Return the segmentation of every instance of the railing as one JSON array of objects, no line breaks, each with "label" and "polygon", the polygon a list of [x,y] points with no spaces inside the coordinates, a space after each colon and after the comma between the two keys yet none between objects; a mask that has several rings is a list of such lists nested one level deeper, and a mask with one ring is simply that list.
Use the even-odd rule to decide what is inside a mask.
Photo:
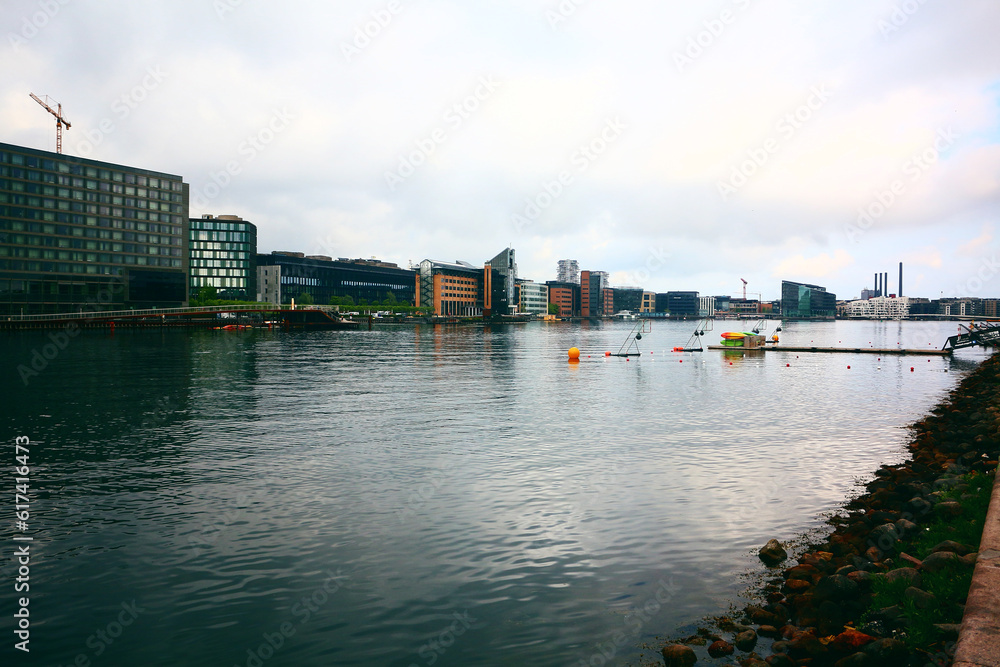
[{"label": "railing", "polygon": [[[109,311],[85,311],[51,314],[12,315],[7,317],[7,321],[45,321],[70,319],[74,320],[111,319],[126,317],[166,316],[177,316],[200,313],[210,314],[214,313],[257,312],[276,312],[293,309],[289,306],[278,306],[271,304],[248,304],[246,305],[216,306],[206,306],[182,308],[161,308]],[[328,312],[337,310],[337,306],[308,305],[306,306],[296,306],[295,310],[319,310]]]}]

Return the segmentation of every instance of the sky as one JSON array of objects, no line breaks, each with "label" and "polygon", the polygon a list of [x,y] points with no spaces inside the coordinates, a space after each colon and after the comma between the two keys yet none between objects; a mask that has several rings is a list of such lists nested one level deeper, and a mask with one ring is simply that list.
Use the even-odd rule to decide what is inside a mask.
[{"label": "sky", "polygon": [[889,292],[897,292],[898,264],[904,262],[903,295],[1000,297],[1000,39],[1000,6],[993,0],[848,0],[804,3],[787,0],[632,0],[405,0],[276,2],[267,0],[4,0],[0,31],[0,142],[55,151],[55,121],[28,93],[58,101],[72,127],[63,133],[64,153],[180,175],[191,185],[191,216],[236,214],[258,225],[258,251],[285,250],[342,257],[376,257],[405,266],[426,258],[482,264],[508,246],[515,248],[520,278],[554,280],[558,259],[577,259],[582,269],[609,271],[613,285],[740,296],[746,279],[749,298],[779,299],[781,279],[819,284],[843,298],[857,298],[876,272],[889,272]]}]

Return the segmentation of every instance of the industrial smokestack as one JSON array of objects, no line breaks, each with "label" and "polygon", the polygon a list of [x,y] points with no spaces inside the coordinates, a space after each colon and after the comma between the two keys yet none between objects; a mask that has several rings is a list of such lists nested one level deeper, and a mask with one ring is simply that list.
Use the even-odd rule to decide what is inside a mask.
[{"label": "industrial smokestack", "polygon": [[879,273],[878,275],[877,273],[873,275],[875,276],[873,290],[874,288],[874,296],[879,296]]},{"label": "industrial smokestack", "polygon": [[902,286],[903,284],[903,264],[901,261],[899,264],[899,274],[898,291],[897,296],[902,298],[903,294]]}]

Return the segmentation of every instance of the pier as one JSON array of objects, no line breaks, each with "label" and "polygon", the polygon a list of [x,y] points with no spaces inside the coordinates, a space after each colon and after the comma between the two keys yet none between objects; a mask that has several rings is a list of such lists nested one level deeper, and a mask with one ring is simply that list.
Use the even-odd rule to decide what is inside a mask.
[{"label": "pier", "polygon": [[860,353],[886,355],[912,355],[935,356],[949,356],[953,353],[951,349],[937,349],[933,348],[923,349],[883,348],[864,347],[852,348],[809,346],[792,346],[776,345],[751,349],[747,348],[710,345],[709,350],[761,352],[768,351],[838,353]]}]

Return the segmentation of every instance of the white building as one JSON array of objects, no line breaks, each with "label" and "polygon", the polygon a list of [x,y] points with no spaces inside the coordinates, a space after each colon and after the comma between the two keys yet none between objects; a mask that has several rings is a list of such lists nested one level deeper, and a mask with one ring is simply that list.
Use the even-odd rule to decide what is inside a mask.
[{"label": "white building", "polygon": [[570,259],[558,260],[557,277],[557,281],[568,283],[580,284],[580,271],[578,261]]},{"label": "white building", "polygon": [[909,316],[910,297],[875,297],[867,299],[862,299],[851,301],[844,305],[844,315],[849,318],[866,319],[883,319],[896,320],[903,319]]},{"label": "white building", "polygon": [[699,317],[714,317],[716,306],[715,296],[703,296],[699,298]]},{"label": "white building", "polygon": [[518,281],[519,287],[519,306],[518,311],[522,313],[543,315],[548,313],[548,285],[536,283],[532,281],[525,280],[523,281]]}]

